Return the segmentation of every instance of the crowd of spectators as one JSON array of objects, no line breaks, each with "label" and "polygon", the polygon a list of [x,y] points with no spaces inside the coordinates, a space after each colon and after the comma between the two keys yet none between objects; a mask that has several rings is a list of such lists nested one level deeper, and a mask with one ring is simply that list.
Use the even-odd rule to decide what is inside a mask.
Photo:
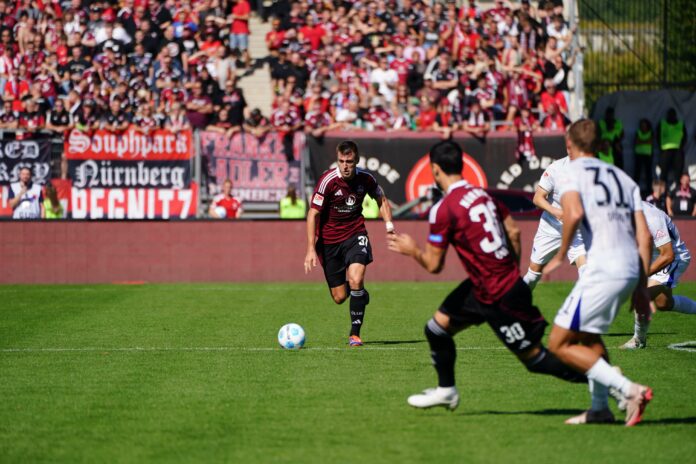
[{"label": "crowd of spectators", "polygon": [[482,5],[472,0],[461,3],[411,0],[374,0],[349,2],[291,2],[285,14],[272,18],[272,29],[265,38],[271,54],[272,85],[275,101],[270,123],[288,130],[304,122],[307,133],[319,136],[330,127],[375,130],[438,131],[446,138],[455,130],[462,130],[482,139],[492,127],[522,131],[563,130],[568,122],[568,78],[574,55],[570,51],[574,28],[565,22],[562,1],[541,0],[536,7],[527,0],[519,2],[495,1]]},{"label": "crowd of spectators", "polygon": [[121,131],[131,127],[146,132],[161,127],[176,131],[188,128],[209,129],[231,134],[242,129],[260,136],[272,128],[286,135],[302,129],[318,137],[331,128],[439,131],[445,138],[456,129],[484,138],[494,120],[532,129],[563,129],[568,120],[568,76],[573,55],[569,50],[574,29],[565,22],[561,0],[486,3],[484,7],[474,0],[461,3],[411,0],[276,1],[267,37],[274,100],[271,114],[248,108],[242,91],[237,86],[238,76],[264,58],[248,56],[250,3],[246,0],[120,0],[0,0],[0,129],[15,129],[20,139],[42,129],[61,132],[71,129]]},{"label": "crowd of spectators", "polygon": [[87,131],[99,129],[122,131],[131,127],[144,132],[165,127],[175,131],[188,128],[205,128],[212,122],[228,123],[237,128],[243,120],[245,103],[243,94],[236,84],[238,70],[249,65],[248,43],[250,6],[247,0],[72,0],[0,0],[0,92],[3,102],[0,118],[0,129],[15,129],[18,138],[29,137],[41,129],[60,132],[74,128]]}]

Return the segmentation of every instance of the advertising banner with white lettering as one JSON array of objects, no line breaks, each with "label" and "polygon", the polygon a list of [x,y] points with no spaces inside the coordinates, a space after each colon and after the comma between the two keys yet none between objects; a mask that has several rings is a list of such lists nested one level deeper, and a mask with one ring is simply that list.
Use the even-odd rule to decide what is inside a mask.
[{"label": "advertising banner with white lettering", "polygon": [[[407,134],[388,132],[329,132],[321,140],[309,136],[307,141],[311,159],[311,168],[315,179],[335,164],[335,148],[342,140],[351,139],[358,144],[360,155],[359,166],[367,169],[374,173],[389,199],[399,205],[424,195],[433,183],[428,156],[429,148],[442,139],[436,133]],[[544,134],[535,134],[534,141],[536,156],[529,161],[517,159],[517,133],[493,134],[482,140],[455,132],[454,139],[464,150],[464,176],[470,183],[488,188],[533,191],[540,177],[551,162],[564,156],[566,152],[562,133]]]},{"label": "advertising banner with white lettering", "polygon": [[160,130],[145,133],[132,129],[119,134],[100,130],[89,133],[73,131],[65,137],[64,150],[72,183],[70,203],[70,217],[77,219],[166,219],[196,217],[197,187],[191,180],[192,131],[173,132]]},{"label": "advertising banner with white lettering", "polygon": [[37,138],[39,139],[21,140],[0,140],[0,186],[7,186],[19,180],[19,172],[22,167],[31,167],[33,174],[33,182],[44,184],[50,176],[51,170],[50,166],[51,142],[50,138]]},{"label": "advertising banner with white lettering", "polygon": [[200,135],[201,153],[208,165],[208,175],[219,187],[227,178],[232,181],[233,195],[243,201],[262,202],[278,202],[285,196],[289,185],[294,184],[301,194],[302,168],[301,155],[305,146],[305,136],[301,133],[295,135],[294,144],[295,160],[288,161],[283,148],[283,140],[279,133],[271,132],[259,138],[251,134],[240,132],[234,134],[230,137],[222,133],[202,131]]}]

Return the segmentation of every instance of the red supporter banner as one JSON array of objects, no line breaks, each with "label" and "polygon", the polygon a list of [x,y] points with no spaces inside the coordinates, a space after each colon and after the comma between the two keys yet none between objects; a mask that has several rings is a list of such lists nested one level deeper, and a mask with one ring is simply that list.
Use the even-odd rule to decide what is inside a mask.
[{"label": "red supporter banner", "polygon": [[[66,213],[66,217],[74,219],[140,220],[161,219],[180,219],[195,218],[198,198],[198,186],[193,181],[188,189],[134,189],[118,188],[108,189],[102,188],[82,189],[73,187],[71,180],[53,179],[51,181],[57,191],[58,197]],[[7,199],[9,186],[0,186],[0,217],[12,217],[12,212]]]},{"label": "red supporter banner", "polygon": [[10,185],[0,185],[0,217],[12,217],[12,210],[9,204],[9,193]]},{"label": "red supporter banner", "polygon": [[115,133],[103,130],[99,130],[87,133],[76,130],[71,131],[65,138],[64,145],[64,152],[67,160],[103,160],[126,161],[136,160],[145,161],[163,161],[190,160],[192,156],[192,133],[189,129],[175,133],[165,130],[154,130],[147,134],[138,131],[134,129],[130,129],[122,133]]},{"label": "red supporter banner", "polygon": [[71,188],[70,215],[73,219],[127,219],[131,220],[154,219],[185,219],[195,217],[198,191],[196,183],[192,182],[190,188],[178,190],[172,189],[105,189],[101,188],[85,189]]},{"label": "red supporter banner", "polygon": [[305,146],[305,136],[301,133],[295,134],[294,145],[295,160],[287,161],[280,133],[271,132],[259,138],[247,133],[239,132],[229,137],[221,133],[200,131],[201,154],[208,162],[208,174],[220,186],[228,178],[232,180],[234,196],[244,201],[278,202],[285,196],[289,185],[294,184],[301,195],[302,169],[301,155]]}]

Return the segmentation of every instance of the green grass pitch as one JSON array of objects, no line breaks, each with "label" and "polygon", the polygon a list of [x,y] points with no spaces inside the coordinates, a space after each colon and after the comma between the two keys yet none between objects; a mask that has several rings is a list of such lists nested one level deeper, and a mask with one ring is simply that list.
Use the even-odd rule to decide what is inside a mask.
[{"label": "green grass pitch", "polygon": [[[530,374],[503,348],[486,325],[458,335],[457,381],[463,399],[457,411],[411,409],[405,402],[407,396],[436,384],[422,330],[424,323],[454,284],[373,283],[363,334],[365,348],[347,347],[348,305],[334,306],[323,284],[239,284],[104,286],[0,286],[0,462],[124,463],[128,462],[331,463],[552,463],[565,462],[687,463],[696,460],[696,352],[668,350],[669,344],[696,340],[696,317],[670,313],[655,316],[648,350],[624,353],[614,348],[628,339],[633,327],[631,316],[624,308],[606,339],[613,360],[629,377],[653,386],[656,393],[642,424],[632,429],[619,426],[564,426],[563,420],[587,407],[589,399],[585,386],[567,384],[553,378]],[[540,284],[534,297],[549,321],[571,288],[570,284]],[[307,332],[306,350],[284,352],[276,343],[277,330],[287,321],[302,324]],[[682,284],[677,292],[696,298],[696,284]]]}]

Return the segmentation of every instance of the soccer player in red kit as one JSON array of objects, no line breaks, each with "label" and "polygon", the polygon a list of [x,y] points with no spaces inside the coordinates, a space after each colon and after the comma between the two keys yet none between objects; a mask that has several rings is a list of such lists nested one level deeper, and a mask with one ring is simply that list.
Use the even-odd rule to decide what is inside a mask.
[{"label": "soccer player in red kit", "polygon": [[307,250],[304,262],[305,273],[310,272],[320,260],[333,299],[336,304],[341,304],[350,296],[351,329],[349,339],[350,346],[361,346],[360,330],[362,325],[366,306],[369,302],[369,295],[364,286],[366,266],[373,260],[371,248],[362,213],[363,200],[367,194],[379,203],[381,215],[386,224],[386,232],[391,235],[394,231],[390,205],[380,186],[369,172],[357,167],[359,157],[358,146],[353,141],[343,141],[336,147],[337,167],[327,171],[320,177],[311,199],[310,208],[307,215]]},{"label": "soccer player in red kit", "polygon": [[408,404],[422,409],[441,405],[452,410],[459,404],[459,395],[455,385],[454,370],[456,351],[453,335],[473,325],[488,323],[498,337],[520,360],[531,372],[547,374],[573,382],[587,382],[586,377],[566,366],[543,347],[541,340],[547,323],[538,309],[532,303],[531,291],[520,277],[518,261],[520,252],[520,231],[506,208],[481,188],[470,185],[462,177],[463,164],[461,147],[452,141],[444,141],[435,145],[430,152],[431,167],[434,179],[446,196],[430,210],[430,232],[425,250],[421,249],[411,237],[405,234],[388,235],[389,249],[411,257],[429,272],[438,273],[443,268],[447,249],[451,243],[470,276],[448,295],[432,319],[425,325],[425,334],[430,346],[433,363],[438,375],[438,387],[408,397]]}]

